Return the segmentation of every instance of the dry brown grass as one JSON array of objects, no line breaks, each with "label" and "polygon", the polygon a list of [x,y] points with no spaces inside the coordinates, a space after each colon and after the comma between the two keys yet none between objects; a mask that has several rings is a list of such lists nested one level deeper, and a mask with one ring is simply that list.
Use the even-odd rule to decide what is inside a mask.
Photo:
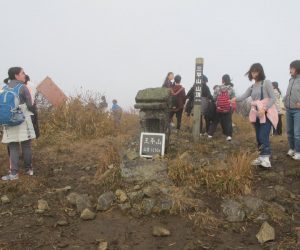
[{"label": "dry brown grass", "polygon": [[280,225],[280,226],[284,224],[288,221],[290,220],[289,216],[279,207],[275,205],[269,205],[266,210],[271,219],[271,220]]},{"label": "dry brown grass", "polygon": [[232,119],[234,124],[236,124],[237,133],[234,134],[234,138],[241,141],[245,141],[250,139],[255,141],[255,132],[253,126],[250,122],[249,119],[235,113],[234,112]]},{"label": "dry brown grass", "polygon": [[138,117],[134,110],[127,112],[123,112],[121,123],[120,127],[115,126],[111,113],[100,108],[99,105],[101,101],[99,93],[91,94],[90,91],[70,98],[66,104],[54,109],[50,108],[42,109],[39,115],[39,119],[41,135],[39,142],[40,145],[47,144],[57,144],[58,141],[74,141],[90,139],[101,138],[108,136],[116,136],[122,134],[128,134],[138,128]]},{"label": "dry brown grass", "polygon": [[[234,113],[233,118],[235,125],[234,141],[241,142],[237,144],[233,143],[228,145],[221,141],[222,137],[217,134],[212,140],[207,141],[204,137],[200,143],[190,143],[188,149],[184,146],[178,145],[179,149],[177,153],[175,153],[173,159],[169,159],[169,177],[174,181],[177,186],[183,186],[190,185],[196,188],[205,186],[210,192],[214,192],[221,196],[226,195],[232,195],[247,194],[251,192],[251,188],[253,175],[253,168],[251,165],[251,161],[256,157],[255,153],[250,153],[250,149],[255,149],[255,135],[253,126],[248,119]],[[185,148],[191,155],[191,159],[185,160],[180,159],[180,155],[184,152],[179,148]],[[206,158],[209,163],[203,167],[202,163]],[[183,123],[188,125],[188,120],[185,118]],[[212,152],[216,152],[214,157],[212,157]],[[218,158],[220,153],[220,160]]]},{"label": "dry brown grass", "polygon": [[221,220],[217,218],[214,212],[207,208],[205,211],[195,212],[197,213],[191,214],[190,213],[189,218],[193,221],[195,225],[201,228],[210,229],[214,230],[218,228],[221,224]]},{"label": "dry brown grass", "polygon": [[174,159],[169,161],[168,167],[169,171],[168,174],[171,179],[172,179],[177,186],[181,185],[185,183],[189,183],[190,182],[191,176],[190,176],[193,171],[193,168],[191,164],[184,161],[179,158],[179,156],[178,156]]},{"label": "dry brown grass", "polygon": [[[203,168],[194,168],[190,162],[180,160],[179,157],[170,161],[169,168],[169,176],[175,183],[175,184],[180,186],[189,185],[197,187],[205,185],[207,189],[220,195],[230,195],[247,194],[251,192],[251,187],[253,175],[253,168],[250,163],[253,158],[253,155],[247,152],[240,152],[228,156],[226,160],[217,162],[210,166]],[[222,168],[214,167],[218,165],[222,165]]]},{"label": "dry brown grass", "polygon": [[190,196],[186,192],[186,188],[172,187],[171,192],[169,195],[173,201],[173,205],[171,210],[171,214],[185,214],[188,212],[192,212],[199,211],[203,204],[202,201]]},{"label": "dry brown grass", "polygon": [[115,126],[111,115],[109,111],[105,111],[99,108],[100,99],[101,95],[96,93],[94,95],[88,92],[72,98],[64,105],[56,109],[43,109],[40,111],[39,118],[41,134],[40,138],[34,142],[34,151],[38,152],[37,160],[40,165],[51,165],[54,161],[56,165],[90,166],[94,166],[98,167],[98,173],[103,172],[111,164],[120,164],[120,148],[123,143],[135,134],[139,127],[138,116],[133,110],[123,112],[121,123],[119,127]]},{"label": "dry brown grass", "polygon": [[44,188],[44,183],[45,181],[41,178],[34,178],[22,175],[21,174],[19,180],[12,182],[6,183],[2,182],[0,186],[1,190],[6,193],[9,193],[18,198],[23,194],[28,194],[35,193]]},{"label": "dry brown grass", "polygon": [[96,178],[101,176],[108,168],[109,166],[113,166],[115,168],[119,167],[120,163],[121,163],[120,146],[115,143],[110,143],[108,144],[107,144],[102,153],[102,157],[100,159],[99,166],[96,172],[95,176]]},{"label": "dry brown grass", "polygon": [[109,113],[96,108],[95,105],[96,100],[86,104],[80,97],[71,98],[67,103],[56,109],[44,110],[41,111],[39,116],[41,136],[39,142],[43,141],[48,144],[51,143],[55,143],[59,140],[63,139],[74,140],[104,137],[115,133],[112,119],[110,119]]},{"label": "dry brown grass", "polygon": [[[209,170],[208,168],[200,170],[200,180],[205,184],[208,189],[217,193],[221,195],[225,194],[232,195],[247,194],[251,192],[251,188],[253,176],[253,168],[251,164],[253,157],[250,153],[246,152],[239,152],[229,156],[226,162],[227,167],[223,170]],[[219,164],[224,164],[224,162],[219,162]]]}]

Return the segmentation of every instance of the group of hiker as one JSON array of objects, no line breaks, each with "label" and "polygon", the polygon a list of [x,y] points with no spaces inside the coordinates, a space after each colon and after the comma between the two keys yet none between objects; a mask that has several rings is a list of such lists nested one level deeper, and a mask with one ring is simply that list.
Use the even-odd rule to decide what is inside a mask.
[{"label": "group of hiker", "polygon": [[[221,124],[223,131],[226,136],[226,140],[230,141],[232,138],[232,114],[234,107],[230,101],[235,95],[231,81],[230,76],[227,74],[222,77],[222,84],[214,86],[214,93],[212,95],[208,85],[208,78],[204,75],[202,76],[201,91],[201,112],[205,121],[205,127],[201,129],[201,135],[207,135],[209,139],[213,136],[219,123]],[[194,84],[186,95],[185,90],[181,83],[181,76],[179,75],[174,76],[173,72],[169,72],[162,87],[170,88],[172,95],[172,105],[170,113],[170,121],[172,122],[174,114],[176,114],[177,122],[176,130],[180,130],[183,111],[185,111],[189,118],[192,114],[194,103],[195,89],[196,85]]]},{"label": "group of hiker", "polygon": [[[220,122],[222,129],[227,141],[231,141],[233,132],[232,114],[236,109],[237,103],[249,100],[250,104],[249,119],[255,129],[257,145],[260,153],[258,158],[253,161],[252,164],[266,168],[271,168],[270,155],[271,155],[270,136],[273,127],[273,135],[282,135],[282,117],[284,108],[286,115],[286,125],[289,147],[287,154],[295,160],[300,160],[300,60],[295,60],[290,65],[290,79],[286,94],[283,99],[277,82],[272,82],[266,79],[263,67],[260,63],[254,63],[250,68],[245,75],[247,76],[250,82],[254,82],[248,88],[242,96],[236,96],[230,76],[227,74],[222,75],[222,84],[213,86],[213,94],[211,94],[208,84],[208,79],[204,74],[201,79],[201,113],[204,118],[205,123],[205,127],[201,129],[201,135],[207,135],[208,138],[212,138]],[[172,98],[172,103],[170,111],[170,122],[172,125],[174,113],[176,114],[177,122],[177,130],[180,130],[183,111],[185,110],[187,117],[190,117],[193,113],[195,90],[196,85],[194,84],[186,95],[185,90],[181,83],[181,76],[169,72],[162,86],[170,89]]]},{"label": "group of hiker", "polygon": [[[0,125],[2,125],[2,143],[6,144],[9,160],[9,173],[1,178],[3,181],[16,180],[19,178],[19,165],[20,149],[23,157],[25,169],[25,173],[30,176],[34,175],[32,160],[32,140],[39,137],[38,116],[35,91],[30,82],[30,78],[21,67],[13,67],[8,70],[8,77],[4,80],[4,84],[0,88]],[[112,102],[111,114],[116,128],[120,126],[122,114],[122,109],[118,104],[115,98]],[[108,106],[105,96],[102,96],[98,107],[105,112]]]},{"label": "group of hiker", "polygon": [[[295,60],[290,65],[290,79],[286,94],[282,100],[278,83],[267,80],[262,65],[258,63],[253,64],[246,74],[252,83],[243,95],[236,97],[229,74],[222,75],[222,84],[214,86],[212,95],[207,84],[209,79],[203,74],[201,83],[201,111],[205,121],[205,126],[200,133],[212,139],[219,122],[227,141],[232,141],[232,115],[236,108],[236,103],[251,98],[251,108],[249,114],[249,119],[255,129],[258,148],[260,153],[259,157],[251,163],[267,168],[271,168],[270,157],[271,153],[270,136],[272,126],[274,135],[282,135],[282,101],[285,109],[289,148],[287,155],[296,160],[300,160],[300,60]],[[34,92],[29,83],[30,79],[21,67],[13,67],[8,70],[8,78],[4,79],[5,85],[0,91],[0,124],[3,128],[2,133],[2,143],[7,144],[10,168],[8,175],[3,176],[1,180],[18,180],[20,148],[21,148],[25,165],[26,174],[30,176],[34,175],[32,163],[32,153],[31,144],[33,139],[39,136],[37,109],[34,96]],[[162,87],[170,88],[172,99],[170,114],[170,124],[175,114],[177,121],[176,129],[180,130],[184,110],[189,118],[192,114],[194,105],[195,85],[187,93],[181,83],[181,76],[169,72]],[[113,100],[111,111],[116,126],[120,125],[122,113],[121,107],[117,104],[117,100]],[[101,108],[106,109],[108,105],[104,96],[100,104]]]}]

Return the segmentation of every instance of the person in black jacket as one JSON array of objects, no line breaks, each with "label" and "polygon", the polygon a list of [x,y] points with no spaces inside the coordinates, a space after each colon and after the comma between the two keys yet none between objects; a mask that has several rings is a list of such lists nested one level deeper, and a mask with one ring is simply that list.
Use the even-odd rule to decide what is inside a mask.
[{"label": "person in black jacket", "polygon": [[27,87],[31,95],[32,105],[33,106],[32,109],[33,116],[31,116],[32,121],[34,129],[36,135],[36,139],[39,138],[40,134],[38,119],[38,113],[37,102],[36,104],[34,93],[33,94],[30,90],[30,86],[28,85],[30,81],[30,77],[27,75],[25,75],[25,81],[24,83]]},{"label": "person in black jacket", "polygon": [[[215,106],[213,101],[213,97],[207,84],[208,80],[208,78],[204,75],[203,74],[201,89],[201,112],[204,117],[205,123],[205,130],[201,128],[201,134],[207,133],[210,125],[214,117],[215,110]],[[188,101],[185,108],[185,112],[189,118],[192,114],[192,112],[194,105],[195,85],[194,83],[193,87],[187,92],[186,99],[188,99]]]}]

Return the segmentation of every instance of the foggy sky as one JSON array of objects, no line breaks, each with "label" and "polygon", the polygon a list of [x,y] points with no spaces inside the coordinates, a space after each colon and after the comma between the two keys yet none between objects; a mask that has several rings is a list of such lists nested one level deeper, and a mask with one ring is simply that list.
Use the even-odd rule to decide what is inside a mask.
[{"label": "foggy sky", "polygon": [[0,46],[0,80],[6,78],[8,67],[21,65],[33,80],[37,84],[48,75],[68,94],[79,92],[81,87],[106,94],[110,102],[114,98],[118,99],[120,105],[126,108],[133,106],[136,93],[140,89],[160,86],[169,70],[182,76],[182,83],[188,91],[194,82],[195,57],[204,57],[204,72],[208,77],[210,87],[220,83],[223,74],[228,73],[234,81],[236,93],[241,94],[251,84],[244,75],[252,63],[261,62],[268,79],[279,82],[280,88],[285,91],[289,78],[289,65],[292,60],[300,59],[300,47],[299,18],[300,0],[225,0],[155,0],[149,1],[139,0],[0,0],[0,29],[1,33]]}]

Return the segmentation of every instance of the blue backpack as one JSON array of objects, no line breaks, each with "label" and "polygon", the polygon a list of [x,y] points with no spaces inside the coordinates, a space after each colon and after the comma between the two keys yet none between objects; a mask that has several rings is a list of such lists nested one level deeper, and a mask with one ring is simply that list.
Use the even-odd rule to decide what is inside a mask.
[{"label": "blue backpack", "polygon": [[20,90],[23,85],[21,83],[14,87],[15,88],[10,88],[6,85],[1,91],[0,89],[0,125],[11,126],[15,126],[19,125],[24,122],[25,118],[25,117],[22,111],[19,106],[20,102],[19,98],[19,94]]}]

